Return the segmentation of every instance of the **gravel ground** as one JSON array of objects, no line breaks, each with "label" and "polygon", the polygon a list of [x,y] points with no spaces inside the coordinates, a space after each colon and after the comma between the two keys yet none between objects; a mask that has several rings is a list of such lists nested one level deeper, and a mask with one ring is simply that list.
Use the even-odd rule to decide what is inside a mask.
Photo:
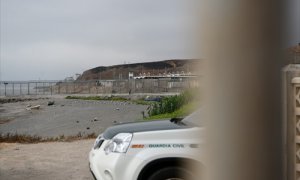
[{"label": "gravel ground", "polygon": [[[30,101],[0,104],[0,134],[12,133],[36,135],[44,137],[56,137],[63,134],[66,136],[80,133],[85,134],[95,133],[99,134],[108,127],[116,123],[137,121],[142,119],[142,111],[146,111],[147,106],[133,104],[126,102],[100,101],[68,100],[61,98],[55,98],[53,99],[42,99]],[[93,145],[94,139],[92,140],[83,140],[71,142],[57,142],[33,144],[17,144],[0,143],[0,179],[19,180],[27,179],[34,180],[63,180],[67,179],[82,180],[94,180],[88,168],[88,153]],[[40,105],[40,109],[36,110],[25,110],[29,105],[33,106]],[[53,106],[46,105],[52,100],[56,101]]]},{"label": "gravel ground", "polygon": [[[78,133],[87,134],[94,133],[99,134],[108,127],[116,123],[137,121],[142,119],[142,111],[146,112],[147,106],[133,104],[128,102],[106,101],[69,100],[61,98],[54,99],[45,99],[23,102],[0,104],[0,133],[4,134],[11,133],[38,135],[44,137],[56,137],[60,135],[77,135]],[[41,105],[39,110],[25,110],[29,105],[33,106],[37,105]],[[52,100],[56,101],[53,106],[48,106],[47,103]]]},{"label": "gravel ground", "polygon": [[88,154],[93,144],[94,140],[81,140],[70,143],[64,142],[41,143],[37,144],[14,144],[0,143],[0,180],[22,180],[26,179],[33,180],[64,180],[68,179],[77,180],[94,180],[89,170],[88,163]]}]

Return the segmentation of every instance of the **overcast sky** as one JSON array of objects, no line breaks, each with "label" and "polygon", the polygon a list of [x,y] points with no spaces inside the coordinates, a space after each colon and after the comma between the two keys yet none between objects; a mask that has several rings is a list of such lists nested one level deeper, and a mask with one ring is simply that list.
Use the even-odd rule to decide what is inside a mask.
[{"label": "overcast sky", "polygon": [[286,46],[294,46],[300,43],[300,0],[286,0],[287,7],[286,10],[286,19],[288,19],[284,22],[286,22],[285,27],[286,32],[285,34]]},{"label": "overcast sky", "polygon": [[22,0],[0,0],[1,4],[1,76],[1,80],[57,80],[64,78],[94,67],[127,63],[131,63],[179,58],[196,58],[189,52],[191,44],[190,29],[192,16],[185,1],[179,0],[148,1],[136,0],[128,0],[124,1],[116,0]]},{"label": "overcast sky", "polygon": [[[71,0],[0,0],[0,69],[0,80],[59,80],[91,68],[110,65],[180,58],[198,58],[192,52],[193,26],[196,22],[192,12],[191,0]],[[296,45],[300,40],[300,0],[287,0],[287,22],[283,25],[287,32],[285,35],[286,46]]]}]

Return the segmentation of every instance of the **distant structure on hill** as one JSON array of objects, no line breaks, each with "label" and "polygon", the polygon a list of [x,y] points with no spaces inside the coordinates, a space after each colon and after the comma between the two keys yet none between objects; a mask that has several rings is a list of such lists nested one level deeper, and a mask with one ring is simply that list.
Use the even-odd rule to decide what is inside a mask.
[{"label": "distant structure on hill", "polygon": [[202,61],[197,59],[178,59],[174,60],[168,60],[151,62],[128,64],[116,65],[107,67],[103,66],[97,67],[86,71],[75,80],[113,80],[136,79],[148,79],[171,78],[183,78],[196,77],[200,75],[201,69],[201,65]]}]

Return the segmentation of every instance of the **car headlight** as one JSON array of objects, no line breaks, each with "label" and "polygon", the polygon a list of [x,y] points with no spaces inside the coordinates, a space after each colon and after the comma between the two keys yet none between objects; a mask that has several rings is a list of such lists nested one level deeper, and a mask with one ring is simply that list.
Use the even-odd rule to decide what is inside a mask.
[{"label": "car headlight", "polygon": [[96,139],[93,146],[93,149],[97,149],[100,148],[100,147],[104,141],[104,137],[103,139],[102,134],[100,134]]},{"label": "car headlight", "polygon": [[107,144],[104,149],[105,153],[108,154],[112,152],[119,153],[126,153],[129,146],[132,138],[132,134],[130,133],[119,133],[110,140]]}]

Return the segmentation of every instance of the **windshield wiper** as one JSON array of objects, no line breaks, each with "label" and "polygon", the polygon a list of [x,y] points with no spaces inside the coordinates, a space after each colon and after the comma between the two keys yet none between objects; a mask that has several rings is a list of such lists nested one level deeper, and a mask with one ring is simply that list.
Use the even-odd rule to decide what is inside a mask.
[{"label": "windshield wiper", "polygon": [[180,118],[176,117],[178,118],[172,118],[171,117],[170,122],[180,125],[187,125],[185,124],[181,121],[185,118]]}]

